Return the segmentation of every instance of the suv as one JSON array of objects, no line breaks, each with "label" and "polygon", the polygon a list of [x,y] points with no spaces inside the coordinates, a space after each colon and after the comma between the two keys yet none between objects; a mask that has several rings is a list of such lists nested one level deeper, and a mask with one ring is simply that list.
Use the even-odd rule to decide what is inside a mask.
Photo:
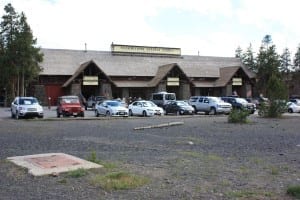
[{"label": "suv", "polygon": [[57,112],[57,115],[58,119],[61,115],[64,116],[72,116],[76,117],[79,116],[84,117],[84,109],[81,104],[78,96],[62,96],[58,98]]},{"label": "suv", "polygon": [[43,107],[39,104],[38,100],[34,97],[16,97],[12,103],[11,104],[11,117],[14,118],[18,119],[22,117],[36,117],[43,118],[44,116]]},{"label": "suv", "polygon": [[93,96],[89,97],[85,105],[85,110],[87,110],[89,108],[95,109],[95,105],[101,103],[105,100],[108,99],[104,96]]},{"label": "suv", "polygon": [[218,97],[204,96],[191,96],[189,100],[189,104],[194,107],[196,113],[200,111],[201,112],[205,112],[205,114],[211,114],[216,115],[214,114],[221,113],[228,114],[230,113],[232,109],[232,105],[228,103],[225,102]]},{"label": "suv", "polygon": [[254,103],[250,103],[245,99],[237,97],[221,97],[222,100],[231,104],[233,108],[238,109],[245,109],[249,111],[249,113],[253,114],[256,110],[256,105]]}]

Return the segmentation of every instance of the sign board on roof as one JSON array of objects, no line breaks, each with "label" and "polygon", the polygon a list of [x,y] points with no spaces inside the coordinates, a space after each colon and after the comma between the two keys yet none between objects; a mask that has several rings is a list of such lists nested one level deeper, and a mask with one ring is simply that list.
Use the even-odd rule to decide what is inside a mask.
[{"label": "sign board on roof", "polygon": [[142,46],[123,45],[122,45],[113,44],[112,43],[111,48],[112,53],[122,53],[141,54],[148,54],[165,55],[180,56],[181,54],[181,49],[179,48],[160,47]]},{"label": "sign board on roof", "polygon": [[98,76],[84,76],[83,79],[83,85],[98,85]]}]

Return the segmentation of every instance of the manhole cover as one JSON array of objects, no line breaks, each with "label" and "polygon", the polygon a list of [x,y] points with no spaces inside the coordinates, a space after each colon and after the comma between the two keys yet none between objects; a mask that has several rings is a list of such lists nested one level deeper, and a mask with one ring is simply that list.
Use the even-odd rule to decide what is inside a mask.
[{"label": "manhole cover", "polygon": [[77,157],[62,153],[49,153],[47,154],[41,154],[22,156],[11,157],[7,158],[7,159],[11,161],[17,165],[27,168],[32,175],[37,176],[45,175],[49,174],[65,172],[78,169],[81,168],[86,169],[95,168],[99,168],[103,166],[84,160]]}]

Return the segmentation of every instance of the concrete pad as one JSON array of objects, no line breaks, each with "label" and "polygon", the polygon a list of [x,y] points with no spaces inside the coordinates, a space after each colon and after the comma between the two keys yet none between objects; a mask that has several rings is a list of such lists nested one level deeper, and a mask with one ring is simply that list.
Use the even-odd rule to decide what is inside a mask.
[{"label": "concrete pad", "polygon": [[17,165],[24,167],[28,169],[29,173],[35,176],[39,176],[53,174],[57,174],[62,172],[66,172],[74,170],[81,168],[86,169],[95,168],[99,168],[103,166],[101,165],[81,159],[77,157],[62,153],[48,153],[46,154],[39,154],[22,156],[10,157],[6,158]]}]

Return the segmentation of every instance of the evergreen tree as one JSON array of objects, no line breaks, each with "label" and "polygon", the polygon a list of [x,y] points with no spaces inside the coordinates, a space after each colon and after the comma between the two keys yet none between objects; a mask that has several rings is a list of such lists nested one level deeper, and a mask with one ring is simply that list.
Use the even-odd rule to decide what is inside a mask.
[{"label": "evergreen tree", "polygon": [[257,69],[255,61],[254,54],[252,49],[252,45],[251,42],[245,53],[243,54],[242,59],[243,64],[248,67],[248,68],[254,72],[257,72]]},{"label": "evergreen tree", "polygon": [[5,13],[0,24],[0,47],[1,57],[0,62],[1,76],[1,87],[6,88],[8,93],[9,97],[12,98],[17,95],[23,95],[24,91],[25,85],[32,81],[37,76],[41,69],[38,63],[42,62],[43,56],[40,52],[39,48],[35,47],[36,43],[36,39],[33,37],[32,32],[26,18],[24,13],[18,14],[15,10],[11,4],[7,4],[4,9]]},{"label": "evergreen tree", "polygon": [[239,45],[235,51],[235,57],[238,58],[242,58],[242,50],[240,46]]},{"label": "evergreen tree", "polygon": [[267,47],[263,44],[260,48],[256,61],[257,63],[257,77],[258,81],[257,82],[257,86],[258,90],[264,94],[266,94],[266,86],[268,82],[270,77],[273,75],[278,77],[281,78],[279,70],[280,62],[279,56],[276,52],[276,48],[275,45],[265,48]]},{"label": "evergreen tree", "polygon": [[280,57],[280,66],[279,71],[285,75],[288,75],[291,71],[291,67],[292,65],[291,60],[291,56],[290,52],[288,48],[285,48],[282,55]]},{"label": "evergreen tree", "polygon": [[299,72],[300,70],[300,45],[299,43],[297,50],[296,54],[295,52],[294,60],[293,71]]}]

